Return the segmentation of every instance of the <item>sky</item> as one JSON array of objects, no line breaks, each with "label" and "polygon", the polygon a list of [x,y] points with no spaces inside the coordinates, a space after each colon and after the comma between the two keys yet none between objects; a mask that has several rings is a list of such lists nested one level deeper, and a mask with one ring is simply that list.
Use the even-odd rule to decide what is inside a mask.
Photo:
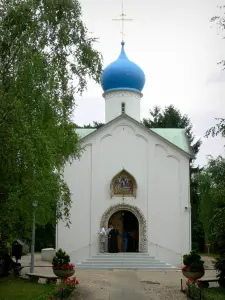
[{"label": "sky", "polygon": [[[182,112],[190,117],[193,125],[193,131],[197,138],[201,138],[203,142],[196,163],[202,166],[206,164],[208,155],[215,157],[220,154],[225,155],[224,141],[220,137],[204,139],[205,131],[216,123],[215,118],[225,117],[225,72],[218,63],[225,58],[225,40],[217,25],[209,21],[214,15],[222,15],[223,11],[217,7],[224,4],[224,0],[124,0],[124,13],[134,21],[125,22],[125,50],[128,57],[142,68],[146,76],[146,81],[141,102],[141,119],[149,116],[149,110],[156,105],[163,107],[172,104]],[[80,0],[83,12],[83,19],[91,35],[99,39],[95,46],[103,55],[104,67],[116,59],[120,54],[121,30],[121,22],[112,21],[113,18],[118,18],[121,13],[122,5],[122,0]],[[87,89],[82,96],[77,98],[74,116],[75,122],[80,125],[91,123],[95,121],[104,122],[104,103],[101,86],[89,80]]]}]

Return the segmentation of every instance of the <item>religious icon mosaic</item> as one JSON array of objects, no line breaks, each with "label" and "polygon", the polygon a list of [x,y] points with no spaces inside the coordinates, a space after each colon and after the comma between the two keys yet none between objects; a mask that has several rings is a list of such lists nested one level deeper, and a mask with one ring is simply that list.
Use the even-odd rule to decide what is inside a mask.
[{"label": "religious icon mosaic", "polygon": [[113,178],[111,185],[111,192],[112,196],[131,196],[136,197],[136,193],[137,187],[135,179],[127,172],[124,170],[123,170]]}]

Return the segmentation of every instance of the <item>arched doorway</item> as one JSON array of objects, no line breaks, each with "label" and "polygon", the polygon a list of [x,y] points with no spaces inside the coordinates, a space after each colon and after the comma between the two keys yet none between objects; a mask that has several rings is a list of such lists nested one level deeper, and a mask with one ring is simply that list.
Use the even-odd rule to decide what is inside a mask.
[{"label": "arched doorway", "polygon": [[118,241],[118,248],[119,252],[139,252],[139,223],[137,218],[132,212],[125,210],[115,212],[109,219],[108,228],[111,223],[119,232]]},{"label": "arched doorway", "polygon": [[146,253],[148,252],[148,248],[147,229],[147,223],[144,215],[138,207],[128,204],[123,203],[119,203],[119,204],[112,205],[106,210],[102,216],[100,223],[100,228],[101,228],[108,225],[109,221],[109,220],[113,214],[119,211],[128,211],[132,213],[137,218],[139,226],[139,242],[138,244],[139,248],[139,252]]}]

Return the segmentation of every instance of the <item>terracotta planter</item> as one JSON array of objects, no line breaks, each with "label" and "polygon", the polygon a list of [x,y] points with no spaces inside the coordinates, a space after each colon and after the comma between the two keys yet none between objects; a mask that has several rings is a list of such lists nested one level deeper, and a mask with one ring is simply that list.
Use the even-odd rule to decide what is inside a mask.
[{"label": "terracotta planter", "polygon": [[74,276],[75,270],[65,270],[53,269],[54,274],[58,277],[62,279],[64,279],[72,276],[73,274]]},{"label": "terracotta planter", "polygon": [[187,270],[182,270],[183,275],[187,278],[193,278],[191,279],[195,280],[199,279],[204,276],[205,271],[204,270],[196,272],[192,272]]}]

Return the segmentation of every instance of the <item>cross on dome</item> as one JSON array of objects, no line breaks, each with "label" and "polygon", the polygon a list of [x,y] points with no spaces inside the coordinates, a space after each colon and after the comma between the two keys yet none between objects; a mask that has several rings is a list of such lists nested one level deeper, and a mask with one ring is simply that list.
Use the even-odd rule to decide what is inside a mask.
[{"label": "cross on dome", "polygon": [[122,12],[120,16],[122,18],[114,19],[111,20],[115,21],[121,21],[122,23],[122,33],[121,31],[122,37],[122,41],[124,41],[124,35],[125,37],[124,28],[124,22],[127,21],[133,21],[133,19],[124,18],[127,16],[124,14],[124,9],[123,0],[122,1]]}]

